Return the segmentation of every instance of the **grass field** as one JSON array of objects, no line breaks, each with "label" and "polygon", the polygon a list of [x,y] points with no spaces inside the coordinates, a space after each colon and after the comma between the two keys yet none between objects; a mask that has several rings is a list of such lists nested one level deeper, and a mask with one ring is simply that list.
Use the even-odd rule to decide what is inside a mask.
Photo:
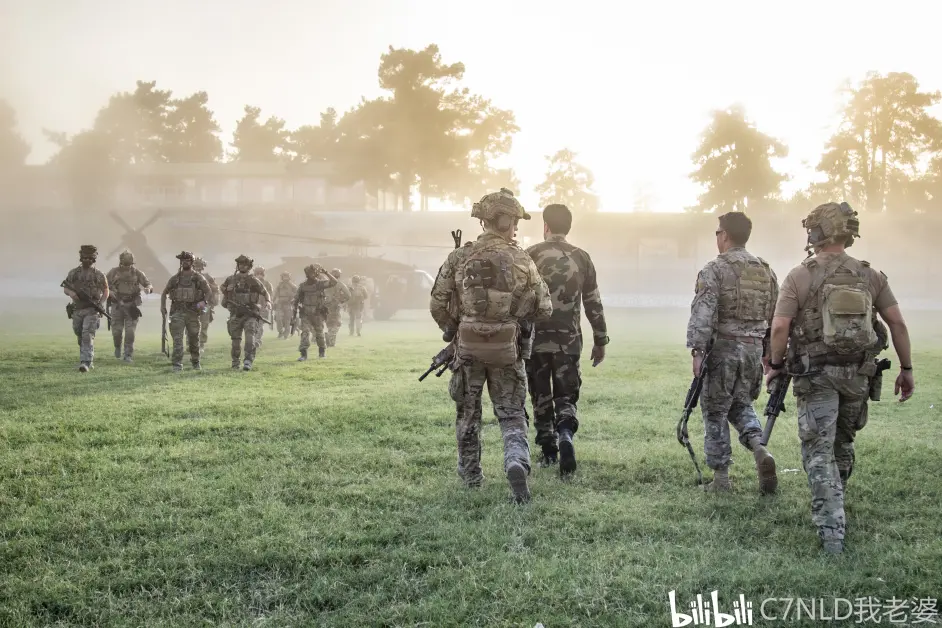
[{"label": "grass field", "polygon": [[[843,557],[822,556],[809,515],[809,493],[801,467],[792,398],[769,447],[779,461],[779,494],[759,497],[749,453],[734,443],[733,494],[705,497],[695,486],[693,464],[673,435],[690,377],[682,311],[609,311],[611,350],[602,367],[585,367],[576,479],[563,484],[552,469],[533,469],[531,505],[513,506],[502,474],[499,429],[485,404],[484,488],[463,490],[455,474],[454,411],[443,379],[416,380],[442,343],[428,316],[416,311],[391,322],[367,324],[363,339],[343,336],[325,360],[297,364],[296,339],[281,342],[269,331],[252,373],[231,372],[223,323],[216,320],[202,373],[173,374],[159,350],[159,317],[152,305],[145,311],[135,365],[116,362],[104,324],[98,335],[96,369],[87,375],[77,373],[77,347],[60,305],[8,303],[0,322],[0,626],[536,626],[670,626],[669,590],[683,603],[716,589],[725,604],[741,593],[753,602],[756,625],[763,598],[942,598],[940,409],[942,336],[929,315],[910,315],[915,347],[917,395],[904,405],[892,401],[892,378],[884,386],[884,402],[872,404],[869,424],[858,438],[858,461],[848,495],[849,537]],[[702,464],[702,422],[697,411],[689,426]],[[820,625],[807,619],[789,625]]]}]

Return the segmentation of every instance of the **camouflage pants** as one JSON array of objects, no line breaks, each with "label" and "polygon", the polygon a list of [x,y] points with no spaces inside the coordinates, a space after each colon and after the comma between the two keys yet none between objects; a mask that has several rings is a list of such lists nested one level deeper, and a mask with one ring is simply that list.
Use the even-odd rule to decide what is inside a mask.
[{"label": "camouflage pants", "polygon": [[752,405],[761,392],[763,373],[761,345],[745,344],[731,340],[717,339],[707,364],[700,401],[704,423],[704,446],[707,465],[714,470],[728,467],[732,462],[732,454],[729,425],[733,426],[738,433],[740,443],[751,449],[750,438],[761,437],[762,428]]},{"label": "camouflage pants", "polygon": [[214,319],[214,313],[212,307],[206,312],[200,314],[200,324],[201,324],[199,337],[200,343],[200,351],[204,350],[208,340],[208,328],[210,324]]},{"label": "camouflage pants", "polygon": [[489,368],[477,363],[462,365],[453,374],[449,388],[450,395],[456,404],[456,435],[458,454],[458,475],[467,485],[478,485],[484,480],[481,465],[482,396],[485,383],[501,430],[504,447],[504,471],[512,463],[520,463],[530,472],[530,455],[527,440],[527,422],[525,417],[526,377],[524,364],[521,359],[515,366],[503,368]]},{"label": "camouflage pants", "polygon": [[349,317],[349,329],[350,335],[356,334],[358,335],[362,332],[363,318],[363,307],[350,306],[348,307]]},{"label": "camouflage pants", "polygon": [[122,338],[124,343],[123,350],[123,356],[127,358],[133,356],[136,329],[139,319],[132,316],[129,311],[132,304],[119,304],[112,307],[111,317],[112,315],[111,329],[113,337],[115,350],[120,352],[122,348]]},{"label": "camouflage pants", "polygon": [[94,341],[96,333],[100,325],[100,316],[94,308],[83,308],[74,310],[72,317],[72,323],[73,331],[77,338],[78,344],[80,348],[80,362],[86,364],[92,364],[94,357]]},{"label": "camouflage pants", "polygon": [[227,322],[227,328],[232,343],[231,352],[232,366],[238,366],[241,355],[243,333],[245,338],[245,349],[244,353],[245,361],[251,363],[255,360],[257,347],[255,341],[257,335],[257,331],[256,327],[262,323],[256,317],[244,314],[242,315],[231,314]]},{"label": "camouflage pants", "polygon": [[169,320],[169,331],[173,341],[173,346],[171,359],[174,366],[182,366],[185,345],[189,351],[192,364],[200,361],[199,341],[201,328],[200,317],[200,312],[192,309],[181,309],[170,313]]},{"label": "camouflage pants", "polygon": [[314,334],[316,346],[320,349],[326,347],[324,329],[325,317],[317,313],[305,313],[301,314],[301,334],[300,338],[299,351],[306,351],[310,346],[310,338],[312,333]]},{"label": "camouflage pants", "polygon": [[328,308],[328,314],[326,320],[327,331],[326,342],[328,347],[332,347],[335,346],[337,335],[339,330],[342,326],[341,307],[339,304],[333,305]]},{"label": "camouflage pants", "polygon": [[797,420],[802,449],[802,458],[812,496],[811,507],[813,521],[822,540],[844,538],[846,527],[844,507],[844,484],[852,473],[855,460],[854,441],[856,433],[866,425],[868,417],[869,378],[851,373],[840,373],[844,378],[822,373],[794,379],[793,392],[797,400]]},{"label": "camouflage pants", "polygon": [[[256,349],[260,348],[262,344],[262,339],[265,328],[267,324],[260,320],[256,319],[255,345]],[[261,316],[267,320],[271,320],[272,310],[270,307],[262,307],[260,311]]]},{"label": "camouflage pants", "polygon": [[276,310],[275,321],[279,335],[279,337],[288,337],[290,333],[290,328],[293,316],[293,307],[291,303],[277,305]]},{"label": "camouflage pants", "polygon": [[557,448],[557,432],[560,428],[569,429],[573,434],[578,430],[577,407],[581,385],[580,356],[561,353],[533,352],[527,363],[527,373],[528,385],[534,412],[534,422],[536,430],[535,443],[550,448]]}]

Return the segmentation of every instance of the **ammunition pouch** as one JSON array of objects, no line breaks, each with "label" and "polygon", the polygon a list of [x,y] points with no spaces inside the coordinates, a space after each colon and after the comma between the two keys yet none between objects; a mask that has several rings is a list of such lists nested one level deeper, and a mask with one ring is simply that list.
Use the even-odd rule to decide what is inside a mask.
[{"label": "ammunition pouch", "polygon": [[869,399],[873,401],[880,401],[881,397],[883,378],[882,372],[877,372],[874,376],[870,378],[869,391]]},{"label": "ammunition pouch", "polygon": [[67,303],[66,308],[67,318],[71,320],[73,316],[75,310],[75,306],[74,303]]},{"label": "ammunition pouch", "polygon": [[142,317],[142,312],[137,305],[131,304],[128,308],[128,312],[132,318],[132,319],[136,320]]},{"label": "ammunition pouch", "polygon": [[499,368],[513,366],[520,357],[518,343],[518,338],[520,331],[519,325],[515,322],[460,322],[457,334],[457,358],[462,361],[474,361],[490,367]]}]

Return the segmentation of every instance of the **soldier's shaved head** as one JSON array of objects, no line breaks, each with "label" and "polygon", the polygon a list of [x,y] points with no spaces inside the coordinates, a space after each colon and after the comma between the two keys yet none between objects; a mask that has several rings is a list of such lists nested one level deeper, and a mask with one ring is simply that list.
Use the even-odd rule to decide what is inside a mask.
[{"label": "soldier's shaved head", "polygon": [[550,204],[543,210],[543,221],[553,234],[560,235],[567,235],[571,229],[572,219],[572,214],[568,207],[562,204]]}]

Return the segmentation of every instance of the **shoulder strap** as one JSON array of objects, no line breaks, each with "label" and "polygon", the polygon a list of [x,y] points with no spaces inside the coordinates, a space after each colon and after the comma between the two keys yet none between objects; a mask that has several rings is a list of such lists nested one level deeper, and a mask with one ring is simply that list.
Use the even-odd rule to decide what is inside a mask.
[{"label": "shoulder strap", "polygon": [[831,277],[843,266],[851,259],[845,255],[842,259],[839,255],[826,266],[824,271],[815,282],[813,282],[810,288],[808,299],[815,297],[825,282]]}]

